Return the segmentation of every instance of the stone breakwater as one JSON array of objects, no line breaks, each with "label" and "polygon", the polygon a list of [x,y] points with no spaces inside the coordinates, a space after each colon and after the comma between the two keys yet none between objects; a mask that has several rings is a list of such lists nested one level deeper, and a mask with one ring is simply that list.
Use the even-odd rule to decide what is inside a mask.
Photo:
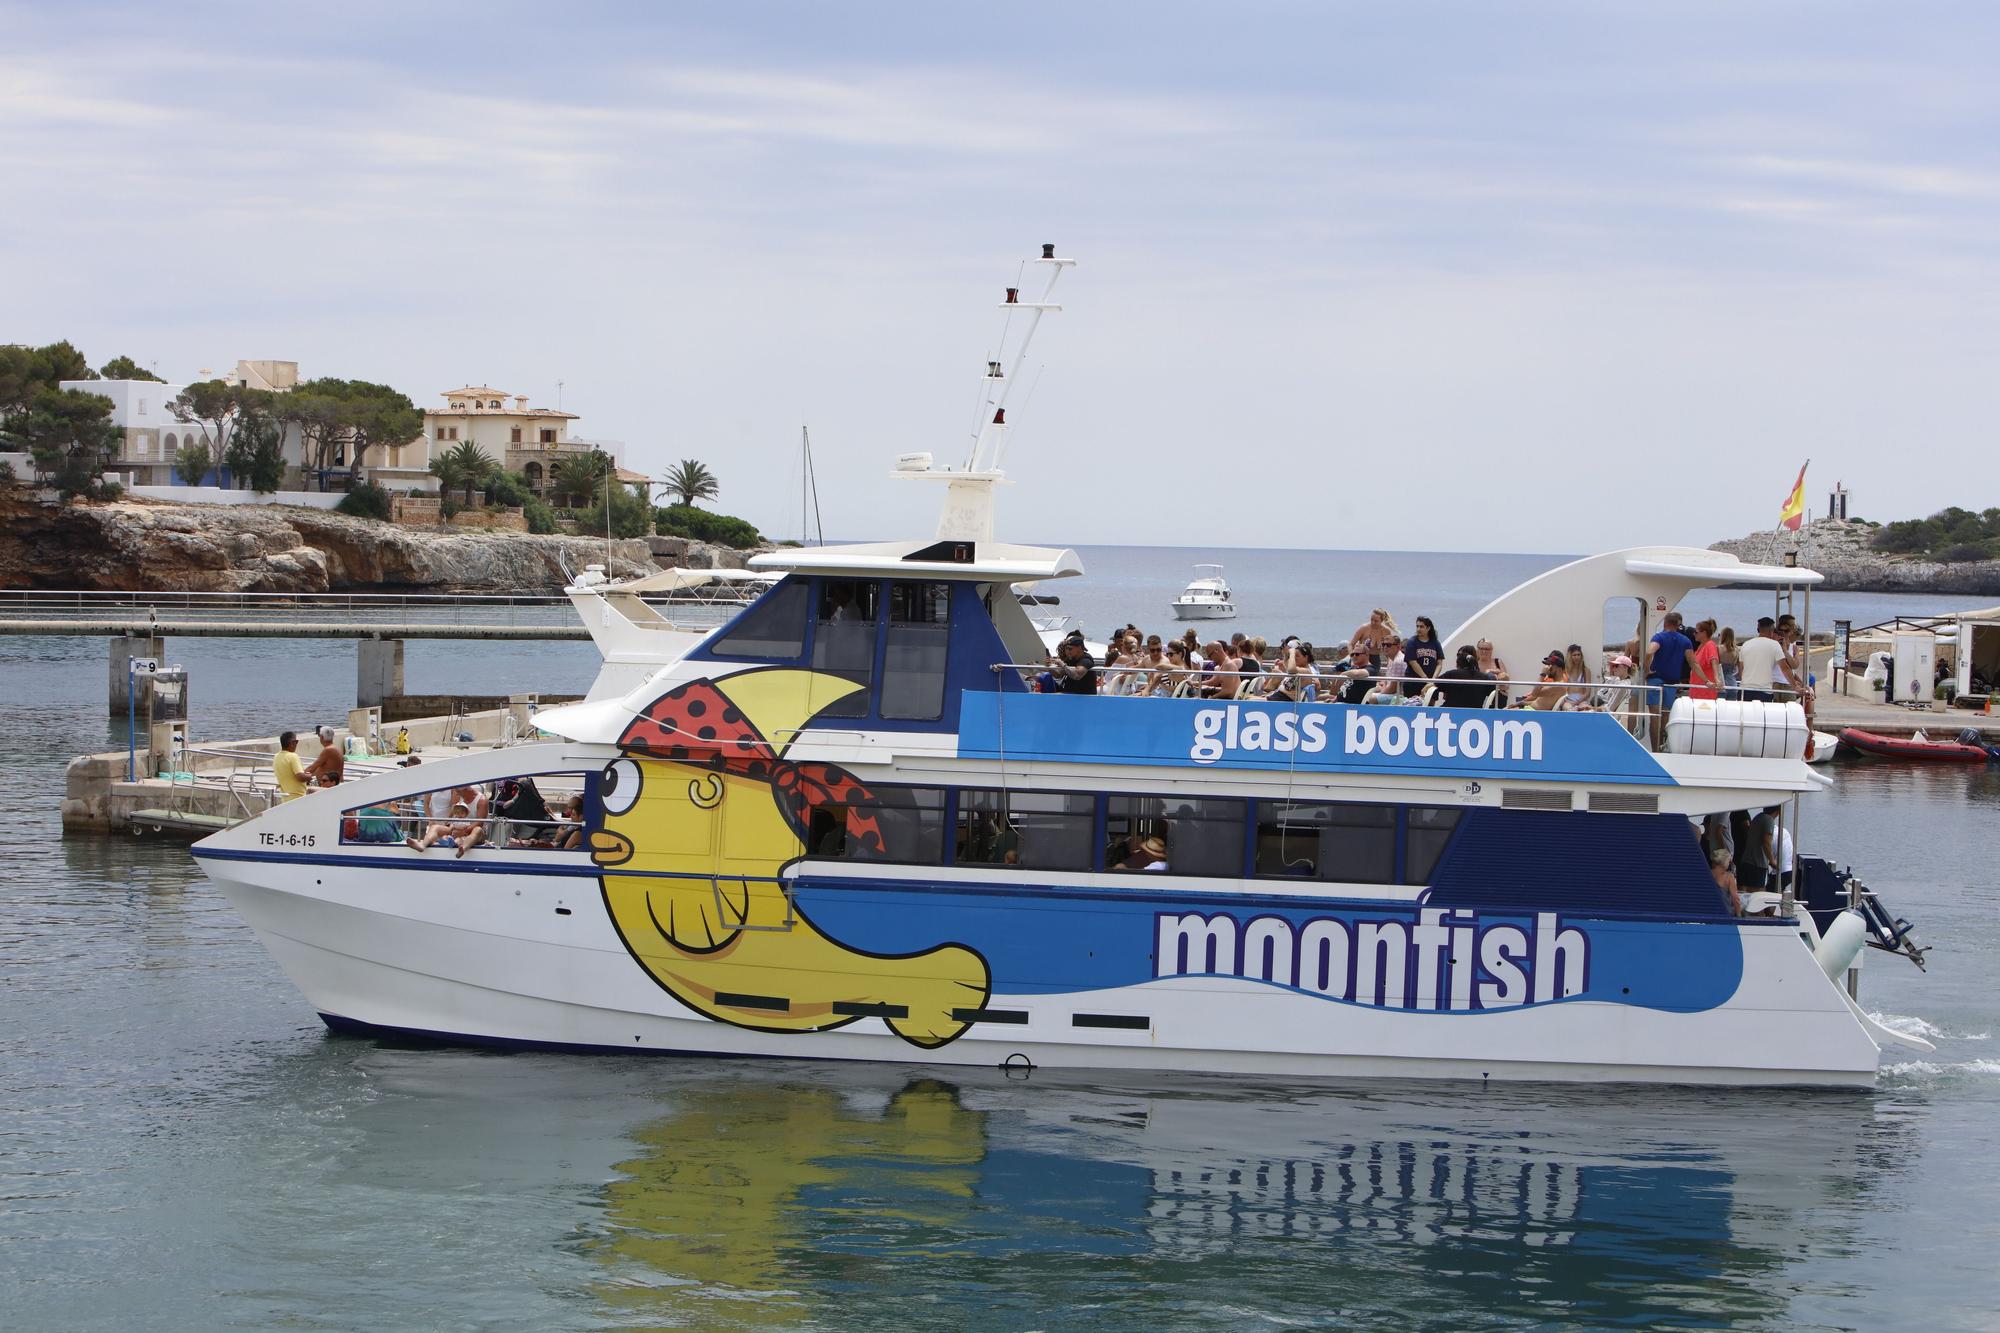
[{"label": "stone breakwater", "polygon": [[0,491],[0,588],[299,593],[368,590],[514,594],[561,592],[566,573],[593,563],[607,563],[614,577],[651,572],[662,565],[682,562],[695,567],[742,564],[740,553],[672,539],[624,540],[394,525],[317,510],[279,506],[189,505],[144,501],[45,503],[19,492]]},{"label": "stone breakwater", "polygon": [[1940,593],[2000,596],[2000,561],[1944,563],[1878,552],[1869,545],[1874,526],[1824,518],[1808,524],[1797,534],[1780,531],[1754,533],[1742,538],[1714,543],[1709,549],[1731,553],[1749,563],[1781,564],[1786,551],[1798,549],[1800,564],[1824,574],[1828,591]]}]

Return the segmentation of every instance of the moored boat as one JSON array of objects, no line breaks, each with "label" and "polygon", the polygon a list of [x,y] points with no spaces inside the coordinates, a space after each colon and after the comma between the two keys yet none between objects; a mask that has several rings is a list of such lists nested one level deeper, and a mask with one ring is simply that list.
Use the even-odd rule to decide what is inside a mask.
[{"label": "moored boat", "polygon": [[[1012,586],[1083,574],[1075,552],[996,541],[992,505],[1008,375],[993,361],[989,420],[962,469],[898,468],[949,488],[934,537],[772,552],[752,562],[778,579],[754,604],[620,693],[539,713],[546,739],[392,771],[289,802],[197,845],[195,853],[331,1028],[505,1045],[1068,1069],[1150,1069],[1296,1077],[1368,1075],[1740,1084],[1868,1084],[1890,1044],[1926,1045],[1875,1024],[1842,985],[1875,923],[1831,893],[1823,924],[1785,889],[1772,916],[1738,917],[1706,867],[1690,821],[1732,811],[1781,809],[1777,833],[1798,837],[1807,723],[1798,704],[1744,704],[1712,717],[1685,701],[1654,735],[1643,687],[1603,683],[1604,707],[1552,712],[1280,699],[1220,678],[1208,698],[1033,692],[1047,650]],[[1629,599],[1641,634],[1696,587],[1798,585],[1819,575],[1658,546],[1573,561],[1498,598],[1445,641],[1446,657],[1484,637],[1514,661],[1600,631],[1607,599]],[[491,815],[452,813],[441,795],[526,781],[538,801]],[[1830,867],[1802,857],[1800,878],[1826,884]]]},{"label": "moored boat", "polygon": [[1845,728],[1839,734],[1839,739],[1850,751],[1878,758],[1930,762],[1983,763],[2000,757],[2000,748],[1963,738],[1950,741],[1931,740],[1920,731],[1912,736],[1893,736],[1857,728]]}]

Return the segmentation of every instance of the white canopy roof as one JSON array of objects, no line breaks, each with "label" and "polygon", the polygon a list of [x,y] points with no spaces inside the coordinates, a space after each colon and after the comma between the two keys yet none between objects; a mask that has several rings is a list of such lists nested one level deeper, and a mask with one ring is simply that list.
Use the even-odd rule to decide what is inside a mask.
[{"label": "white canopy roof", "polygon": [[632,580],[596,585],[593,590],[602,593],[624,593],[646,595],[671,593],[723,582],[770,582],[773,576],[746,570],[722,569],[704,570],[673,567]]},{"label": "white canopy roof", "polygon": [[[787,548],[751,558],[752,569],[868,575],[929,575],[961,579],[1015,582],[1081,575],[1082,563],[1074,551],[985,541],[948,542],[931,539],[802,548]],[[962,561],[946,558],[954,547],[970,548],[971,559]]]},{"label": "white canopy roof", "polygon": [[1799,586],[1816,585],[1824,581],[1824,576],[1807,568],[1746,564],[1733,554],[1696,548],[1643,548],[1639,551],[1626,553],[1624,567],[1627,573],[1637,576],[1655,576],[1688,583],[1690,587],[1715,586],[1726,583],[1765,586]]}]

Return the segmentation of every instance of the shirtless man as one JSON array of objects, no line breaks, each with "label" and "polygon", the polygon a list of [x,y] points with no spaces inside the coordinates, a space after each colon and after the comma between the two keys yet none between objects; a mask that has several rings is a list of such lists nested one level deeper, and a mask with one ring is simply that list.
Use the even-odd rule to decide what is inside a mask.
[{"label": "shirtless man", "polygon": [[322,726],[316,732],[323,748],[313,762],[305,767],[304,772],[307,781],[323,787],[331,787],[340,784],[344,776],[344,755],[335,743],[333,728]]}]

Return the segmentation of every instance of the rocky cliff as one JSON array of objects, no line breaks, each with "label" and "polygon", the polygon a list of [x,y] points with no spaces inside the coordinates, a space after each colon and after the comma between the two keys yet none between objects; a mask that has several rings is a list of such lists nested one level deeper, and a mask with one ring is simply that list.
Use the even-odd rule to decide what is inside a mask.
[{"label": "rocky cliff", "polygon": [[[0,488],[0,588],[295,592],[390,590],[480,593],[553,593],[588,563],[608,563],[614,576],[650,572],[657,567],[647,539],[609,542],[600,539],[393,525],[311,509],[276,506],[183,505],[148,501],[41,503],[24,491]],[[688,550],[686,563],[707,567],[724,559],[713,550]]]},{"label": "rocky cliff", "polygon": [[1868,542],[1877,529],[1870,525],[1834,519],[1820,519],[1805,525],[1798,534],[1780,531],[1754,533],[1743,538],[1714,543],[1710,549],[1732,553],[1749,563],[1780,564],[1787,550],[1798,549],[1799,563],[1826,576],[1823,588],[1833,591],[1948,593],[1975,595],[2000,595],[2000,560],[1948,564],[1876,552]]}]

